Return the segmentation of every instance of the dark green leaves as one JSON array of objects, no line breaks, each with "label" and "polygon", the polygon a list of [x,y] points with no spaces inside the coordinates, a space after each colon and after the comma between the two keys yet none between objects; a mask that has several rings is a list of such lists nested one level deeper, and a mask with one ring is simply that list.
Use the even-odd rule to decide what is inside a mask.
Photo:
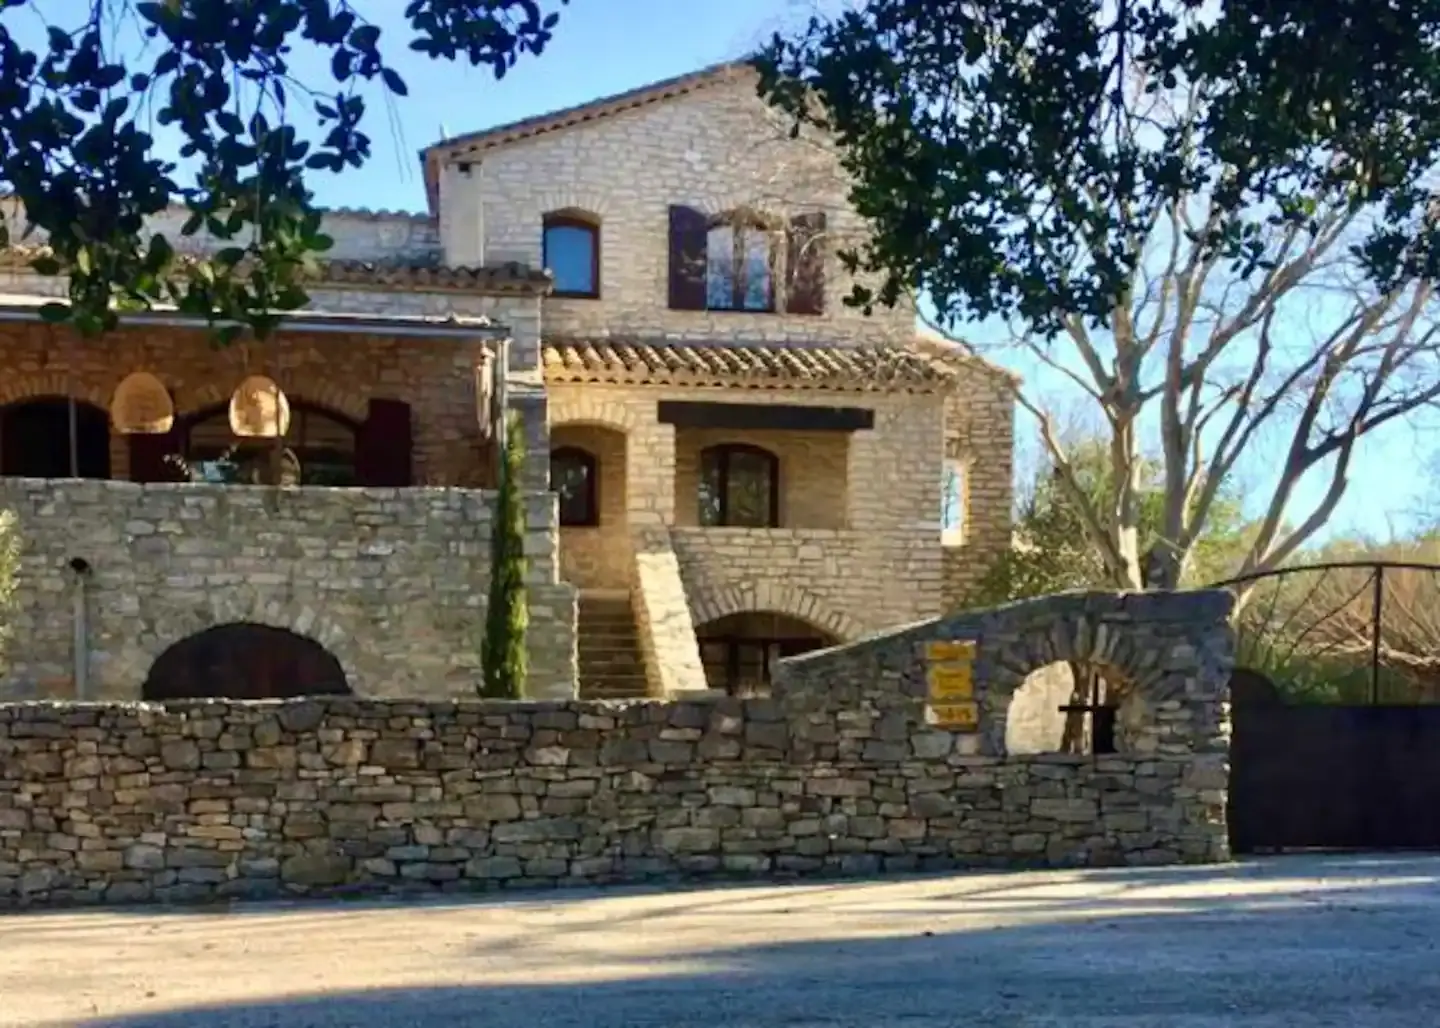
[{"label": "dark green leaves", "polygon": [[[405,80],[385,62],[388,39],[345,0],[165,0],[133,3],[108,0],[72,5],[69,15],[50,0],[7,0],[0,42],[0,191],[16,194],[29,229],[42,231],[50,252],[32,265],[40,274],[69,276],[69,296],[46,313],[92,335],[114,327],[118,312],[171,303],[224,329],[224,340],[244,330],[262,337],[275,329],[282,313],[306,306],[305,284],[334,240],[322,234],[306,175],[358,167],[372,154],[360,88],[377,78],[391,94],[406,96]],[[406,6],[414,51],[486,66],[498,77],[523,53],[539,53],[550,39],[556,16],[534,0],[413,0]],[[221,251],[210,258],[177,257],[169,242],[146,232],[147,222],[176,203],[189,209],[181,237],[207,233],[222,241]],[[300,83],[314,102],[320,128],[309,136],[296,131],[285,112],[295,86],[294,53],[305,46],[320,52],[320,81]],[[179,137],[179,151],[194,170],[185,176],[155,153],[151,119]],[[20,45],[6,28],[29,14],[42,26],[40,53]],[[143,54],[116,50],[116,23],[129,18],[149,42]],[[9,244],[8,232],[0,225],[0,246]]]},{"label": "dark green leaves", "polygon": [[1212,6],[1177,0],[1099,4],[1091,0],[869,0],[839,17],[814,19],[804,32],[774,39],[758,60],[766,96],[798,119],[835,132],[855,185],[851,200],[878,230],[873,242],[843,257],[852,267],[879,275],[879,285],[849,297],[858,306],[889,302],[912,290],[925,291],[945,319],[1019,317],[1046,335],[1072,315],[1103,326],[1128,289],[1158,219],[1181,198],[1202,196],[1218,205],[1218,219],[1193,231],[1242,278],[1265,271],[1258,232],[1278,225],[1310,230],[1318,204],[1366,205],[1372,213],[1354,250],[1375,285],[1440,273],[1424,181],[1440,159],[1440,0],[1338,0],[1333,5],[1230,0]]}]

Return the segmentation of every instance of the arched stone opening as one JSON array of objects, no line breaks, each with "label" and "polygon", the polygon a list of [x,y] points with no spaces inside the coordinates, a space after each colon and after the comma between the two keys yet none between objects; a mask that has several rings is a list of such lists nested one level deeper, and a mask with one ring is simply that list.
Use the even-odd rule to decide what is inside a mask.
[{"label": "arched stone opening", "polygon": [[[1185,674],[1165,668],[1169,641],[1137,649],[1133,635],[1118,624],[1095,623],[1082,616],[1058,619],[1040,629],[1029,625],[1004,647],[990,672],[984,700],[990,730],[987,735],[991,752],[1011,754],[1063,753],[1096,755],[1134,752],[1155,746],[1154,704],[1169,699],[1184,686]],[[1010,717],[1019,717],[1012,731]]]},{"label": "arched stone opening", "polygon": [[768,695],[775,661],[836,645],[841,642],[835,635],[803,619],[775,611],[747,611],[726,615],[697,626],[696,635],[709,688],[740,696]]},{"label": "arched stone opening", "polygon": [[1005,752],[1013,756],[1051,753],[1102,755],[1119,751],[1121,733],[1139,726],[1146,709],[1125,672],[1107,663],[1059,660],[1031,670],[1011,694],[1005,717]]},{"label": "arched stone opening", "polygon": [[197,631],[169,647],[156,659],[142,687],[142,699],[155,701],[210,698],[243,700],[278,699],[322,695],[349,695],[353,694],[340,661],[320,643],[290,630],[251,622],[233,622]]},{"label": "arched stone opening", "polygon": [[611,426],[586,422],[568,422],[550,427],[550,487],[558,496],[561,576],[579,589],[627,590],[631,574],[631,552],[627,507],[628,440],[626,433]]},{"label": "arched stone opening", "polygon": [[8,477],[109,479],[111,475],[110,418],[106,408],[84,400],[74,399],[74,420],[72,425],[70,398],[62,395],[45,395],[15,401],[0,408],[0,475]]}]

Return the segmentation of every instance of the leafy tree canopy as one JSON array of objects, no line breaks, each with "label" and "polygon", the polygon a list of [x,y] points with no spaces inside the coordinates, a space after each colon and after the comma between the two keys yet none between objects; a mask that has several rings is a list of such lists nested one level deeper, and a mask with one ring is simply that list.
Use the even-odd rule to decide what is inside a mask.
[{"label": "leafy tree canopy", "polygon": [[[1110,470],[1103,496],[1093,497],[1043,407],[1017,385],[1016,400],[1039,419],[1054,468],[1114,586],[1175,586],[1243,455],[1264,450],[1273,480],[1241,571],[1280,565],[1323,526],[1344,494],[1359,439],[1440,399],[1440,324],[1433,300],[1440,255],[1440,211],[1432,196],[1440,148],[1440,0],[859,0],[843,12],[776,39],[758,58],[764,94],[798,121],[832,134],[853,184],[850,199],[874,233],[840,256],[858,277],[848,301],[867,310],[917,297],[932,305],[947,332],[978,321],[1004,329],[1026,357],[1063,375],[1097,405],[1104,421]],[[1146,462],[1141,431],[1158,435],[1162,508],[1160,531],[1146,533]],[[1288,510],[1300,481],[1329,479],[1317,502],[1301,517]]]},{"label": "leafy tree canopy", "polygon": [[[267,334],[283,314],[308,302],[303,283],[316,257],[332,244],[321,232],[309,176],[359,167],[372,155],[361,86],[377,80],[390,94],[405,95],[405,81],[391,64],[391,41],[348,0],[87,0],[72,5],[69,24],[48,0],[7,0],[0,25],[0,192],[12,192],[23,210],[23,226],[0,224],[0,246],[37,229],[51,252],[35,264],[39,273],[69,275],[69,302],[46,311],[55,320],[70,318],[85,335],[113,328],[119,310],[175,302],[182,311]],[[547,0],[407,0],[408,49],[433,59],[464,60],[503,76],[522,54],[540,54],[559,17]],[[145,232],[146,220],[176,202],[191,212],[181,235],[208,234],[226,243],[211,260],[179,262],[168,240]],[[302,81],[293,70],[301,50],[320,52],[330,67],[328,80]],[[44,20],[44,48],[29,48],[16,37],[23,16]],[[179,163],[156,146],[156,125],[179,134]],[[117,45],[116,38],[135,28],[146,43],[141,52]]]},{"label": "leafy tree canopy", "polygon": [[[857,284],[852,302],[891,304],[911,289],[922,289],[944,315],[1019,316],[1053,334],[1071,314],[1108,327],[1117,297],[1129,289],[1151,229],[1168,205],[1203,190],[1213,196],[1218,214],[1195,232],[1246,276],[1265,270],[1264,232],[1278,224],[1311,230],[1322,197],[1376,205],[1373,221],[1355,247],[1367,273],[1383,286],[1440,269],[1429,190],[1421,180],[1440,154],[1440,3],[1433,0],[1337,0],[1333,3],[1167,0],[872,0],[834,19],[815,18],[797,37],[777,36],[759,61],[766,90],[779,105],[836,135],[858,186],[852,198],[877,229],[873,243],[848,255],[852,264],[882,275],[879,289]],[[1164,107],[1194,99],[1186,117],[1166,117]],[[1163,108],[1140,120],[1125,115],[1154,104]]]}]

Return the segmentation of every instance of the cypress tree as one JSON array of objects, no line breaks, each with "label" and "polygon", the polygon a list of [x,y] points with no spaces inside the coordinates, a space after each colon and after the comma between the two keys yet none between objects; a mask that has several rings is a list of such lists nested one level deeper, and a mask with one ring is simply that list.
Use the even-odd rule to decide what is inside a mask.
[{"label": "cypress tree", "polygon": [[526,637],[528,622],[528,610],[524,579],[524,512],[520,486],[524,455],[523,426],[519,417],[512,414],[507,420],[506,446],[500,465],[500,477],[491,542],[491,573],[485,633],[482,650],[483,678],[480,694],[484,698],[517,699],[523,697],[527,671]]}]

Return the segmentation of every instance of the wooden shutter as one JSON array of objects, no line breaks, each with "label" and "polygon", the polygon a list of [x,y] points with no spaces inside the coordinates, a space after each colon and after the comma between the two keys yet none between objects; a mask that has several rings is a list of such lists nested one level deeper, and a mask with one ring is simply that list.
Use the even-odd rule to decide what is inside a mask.
[{"label": "wooden shutter", "polygon": [[824,211],[797,215],[791,219],[788,242],[786,313],[803,315],[820,315],[824,313],[825,260],[822,238],[826,227],[826,216]]},{"label": "wooden shutter", "polygon": [[706,245],[709,221],[702,212],[683,206],[672,205],[669,209],[669,308],[677,310],[705,310],[707,306],[706,277]]},{"label": "wooden shutter", "polygon": [[129,460],[129,480],[139,483],[176,482],[187,480],[186,470],[181,459],[184,450],[183,439],[183,429],[178,420],[170,431],[162,434],[133,434],[128,436]]},{"label": "wooden shutter", "polygon": [[413,484],[413,446],[411,406],[400,400],[375,398],[369,401],[368,417],[358,432],[356,450],[356,471],[361,485],[383,487],[407,487]]}]

